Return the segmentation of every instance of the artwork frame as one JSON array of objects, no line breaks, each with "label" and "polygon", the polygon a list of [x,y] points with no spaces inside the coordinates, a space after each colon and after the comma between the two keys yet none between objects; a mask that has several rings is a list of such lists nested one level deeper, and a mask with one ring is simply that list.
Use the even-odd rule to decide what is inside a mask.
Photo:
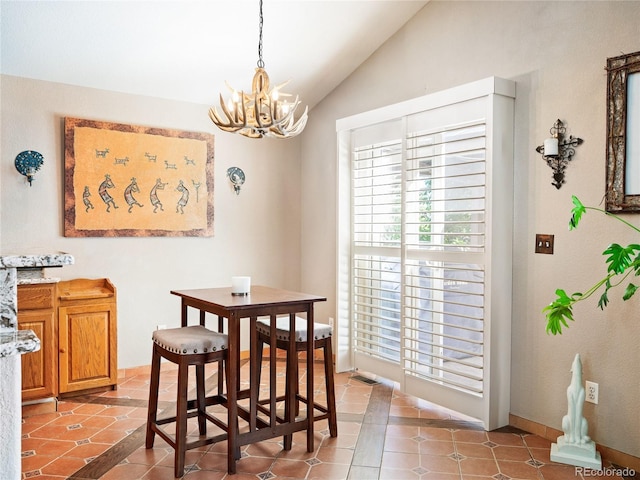
[{"label": "artwork frame", "polygon": [[[633,118],[637,123],[640,118],[640,92],[634,90],[630,92],[630,85],[640,86],[640,51],[607,59],[607,136],[606,169],[606,211],[613,213],[640,213],[640,194],[636,192],[630,192],[627,187],[627,176],[632,175],[636,178],[640,169],[640,142],[628,131],[634,129]],[[630,82],[632,75],[636,81]],[[635,123],[635,130],[639,126]]]},{"label": "artwork frame", "polygon": [[214,134],[64,117],[64,145],[65,167],[64,192],[64,237],[213,237],[214,205]]}]

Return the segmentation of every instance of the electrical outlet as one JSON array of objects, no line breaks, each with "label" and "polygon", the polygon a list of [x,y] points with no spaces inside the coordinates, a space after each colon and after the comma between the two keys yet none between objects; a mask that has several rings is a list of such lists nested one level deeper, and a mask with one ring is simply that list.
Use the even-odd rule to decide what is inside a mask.
[{"label": "electrical outlet", "polygon": [[167,326],[165,325],[157,325],[157,328],[155,329],[159,330],[163,330],[167,328]]},{"label": "electrical outlet", "polygon": [[586,381],[586,396],[585,401],[594,404],[598,404],[599,387],[597,383]]},{"label": "electrical outlet", "polygon": [[333,317],[329,317],[329,326],[333,328],[334,326],[334,319]]}]

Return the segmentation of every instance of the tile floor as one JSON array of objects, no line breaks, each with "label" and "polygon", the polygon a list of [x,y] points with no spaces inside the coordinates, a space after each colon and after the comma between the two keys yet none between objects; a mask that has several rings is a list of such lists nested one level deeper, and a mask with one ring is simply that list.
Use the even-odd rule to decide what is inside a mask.
[{"label": "tile floor", "polygon": [[[294,445],[290,451],[282,451],[280,438],[243,447],[235,476],[226,474],[226,441],[187,452],[184,478],[188,480],[253,479],[291,480],[295,479],[354,480],[382,479],[459,480],[550,480],[606,478],[625,478],[608,469],[599,476],[592,471],[580,473],[574,467],[550,462],[550,441],[510,428],[495,432],[484,432],[476,422],[434,405],[403,394],[384,381],[373,384],[361,381],[363,376],[351,372],[336,375],[336,386],[339,436],[335,439],[329,436],[326,421],[316,423],[316,450],[311,453],[306,452],[305,433],[294,434]],[[144,443],[148,390],[148,375],[122,378],[116,391],[70,398],[60,401],[57,412],[30,416],[23,419],[22,446],[22,478],[52,479],[156,480],[173,478],[173,451],[158,435],[153,449],[145,450]],[[169,371],[161,376],[161,405],[169,411],[175,401],[175,372]],[[315,372],[319,393],[324,392],[321,365]],[[197,434],[195,423],[190,423],[190,432]]]}]

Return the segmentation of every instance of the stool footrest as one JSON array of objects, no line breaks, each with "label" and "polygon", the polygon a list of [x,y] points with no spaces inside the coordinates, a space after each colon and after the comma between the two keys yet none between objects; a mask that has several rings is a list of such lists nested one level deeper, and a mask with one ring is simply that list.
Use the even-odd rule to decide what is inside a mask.
[{"label": "stool footrest", "polygon": [[[191,442],[185,443],[185,450],[220,442],[227,440],[228,436],[226,432],[211,437],[200,438]],[[176,449],[176,441],[175,436],[167,433],[161,428],[158,427],[161,421],[158,421],[157,424],[152,426],[151,429],[158,435],[166,441],[172,448]]]},{"label": "stool footrest", "polygon": [[[258,401],[258,404],[261,405],[269,404],[271,400],[268,398],[264,399],[262,399]],[[280,396],[276,397],[276,402],[280,402],[285,401],[286,398],[285,395]]]},{"label": "stool footrest", "polygon": [[[205,412],[202,416],[215,425],[220,428],[226,430],[228,426],[224,422],[217,418],[212,416],[208,413]],[[156,419],[155,425],[165,425],[171,423],[175,423],[178,417],[174,416],[160,419]],[[192,418],[198,416],[198,411],[191,411],[187,413],[187,418]]]},{"label": "stool footrest", "polygon": [[[327,407],[318,403],[314,402],[314,409],[322,413],[322,415],[314,415],[314,421],[326,419],[329,415],[329,411]],[[263,406],[270,404],[270,399],[263,399],[258,401],[257,408],[260,412],[266,415],[270,415],[271,412],[269,407]],[[296,395],[296,399],[302,403],[307,404],[307,400],[306,397],[300,395]],[[276,397],[276,402],[282,402],[286,400],[286,398],[283,394],[282,396]],[[276,415],[276,420],[279,422],[284,423],[287,421],[282,417]]]},{"label": "stool footrest", "polygon": [[[270,417],[271,412],[269,408],[265,407],[262,403],[257,405],[257,410],[266,415]],[[281,423],[285,423],[286,421],[283,417],[276,415],[275,417],[277,422]]]},{"label": "stool footrest", "polygon": [[[319,410],[319,411],[324,413],[328,413],[328,408],[318,403],[315,402],[313,403],[314,409]],[[306,404],[308,403],[306,397],[300,395],[296,395],[296,399],[301,402]],[[320,417],[314,416],[315,419],[319,418]]]},{"label": "stool footrest", "polygon": [[[227,405],[227,400],[226,396],[222,395],[213,395],[205,398],[205,406],[218,405]],[[192,408],[196,408],[196,399],[188,401],[188,409]]]}]

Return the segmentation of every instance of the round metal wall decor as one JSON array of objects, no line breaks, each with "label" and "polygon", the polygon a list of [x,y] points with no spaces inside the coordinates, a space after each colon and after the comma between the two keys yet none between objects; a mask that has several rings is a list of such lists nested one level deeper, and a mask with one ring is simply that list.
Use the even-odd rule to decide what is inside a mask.
[{"label": "round metal wall decor", "polygon": [[236,194],[239,195],[241,187],[245,181],[245,175],[242,169],[238,167],[230,167],[227,171],[227,175],[234,187]]},{"label": "round metal wall decor", "polygon": [[43,163],[43,155],[35,151],[27,150],[18,154],[15,159],[15,166],[19,173],[27,177],[28,182],[31,186],[35,173],[39,170]]}]

